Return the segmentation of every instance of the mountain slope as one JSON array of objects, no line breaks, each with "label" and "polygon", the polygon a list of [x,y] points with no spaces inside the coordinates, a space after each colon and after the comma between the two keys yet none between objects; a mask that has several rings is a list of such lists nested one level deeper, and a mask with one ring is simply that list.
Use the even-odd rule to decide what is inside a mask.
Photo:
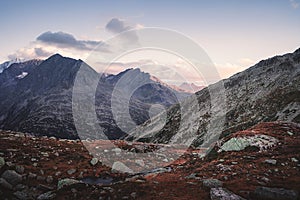
[{"label": "mountain slope", "polygon": [[[150,123],[147,122],[132,132],[127,139],[134,140],[152,142],[169,143],[176,134],[187,135],[191,129],[197,129],[197,135],[192,135],[197,138],[193,140],[193,146],[200,146],[208,138],[219,137],[214,131],[210,131],[212,126],[216,129],[222,130],[222,137],[227,135],[233,132],[246,129],[262,121],[274,121],[278,120],[300,122],[300,48],[293,53],[275,57],[262,61],[246,70],[220,82],[209,86],[196,93],[199,106],[197,113],[188,115],[182,121],[181,116],[180,105],[173,106],[169,109],[166,124],[160,131],[154,130]],[[225,91],[224,99],[216,99],[221,106],[217,111],[211,101],[210,91],[219,85],[224,85]],[[216,110],[215,114],[220,116],[220,118],[224,117],[224,123],[219,123],[213,119],[212,112],[214,108]],[[188,100],[182,104],[184,108],[188,108]],[[179,141],[183,144],[187,142],[190,137]],[[179,129],[179,124],[183,125],[184,129]],[[161,118],[158,115],[156,119]],[[188,125],[192,122],[192,126]]]},{"label": "mountain slope", "polygon": [[[235,133],[226,138],[219,144],[223,147],[229,140],[256,137],[270,138],[276,143],[261,150],[257,146],[258,142],[244,149],[221,151],[219,145],[214,148],[215,154],[211,154],[204,158],[199,158],[197,149],[190,149],[176,161],[172,161],[165,167],[156,169],[150,172],[134,175],[114,172],[100,161],[93,165],[91,153],[86,150],[85,141],[74,141],[58,140],[46,137],[35,137],[9,131],[0,131],[0,149],[2,162],[0,166],[1,183],[0,188],[0,194],[2,198],[14,199],[21,194],[29,199],[44,199],[55,195],[57,199],[103,199],[184,199],[188,200],[211,199],[211,194],[215,189],[213,185],[226,189],[244,198],[253,200],[262,199],[299,199],[300,185],[300,173],[299,169],[300,153],[300,126],[294,123],[270,122],[257,125],[248,130]],[[136,159],[131,160],[120,156],[118,152],[113,151],[117,147],[129,152],[142,148],[155,151],[157,147],[156,145],[119,141],[113,141],[116,146],[111,145],[111,141],[88,141],[94,150],[98,152],[100,157],[104,157],[108,154],[124,163],[135,163]],[[19,179],[19,185],[7,186],[3,180],[12,181],[12,177],[2,175],[12,171],[24,178]],[[145,156],[143,164],[149,164],[155,163],[155,158]],[[58,188],[63,181],[71,183]],[[232,199],[232,196],[225,195],[224,199]],[[161,147],[168,149],[168,145],[157,145]],[[24,187],[19,187],[21,183]]]},{"label": "mountain slope", "polygon": [[[30,61],[19,64],[14,64],[0,74],[0,129],[12,130],[33,133],[40,135],[50,135],[62,138],[70,138],[74,139],[78,137],[73,120],[72,107],[72,95],[74,82],[78,71],[82,66],[87,73],[86,76],[80,80],[79,86],[89,90],[89,86],[91,82],[100,78],[99,74],[81,60],[76,60],[56,54],[44,61]],[[178,102],[178,99],[170,94],[178,92],[150,80],[150,75],[137,70],[128,70],[117,75],[106,76],[100,79],[96,92],[96,110],[99,124],[105,129],[104,132],[109,138],[118,138],[125,134],[115,123],[111,110],[111,97],[118,79],[125,75],[142,78],[149,81],[149,83],[139,88],[134,93],[130,99],[130,114],[136,124],[140,124],[149,119],[148,111],[152,104],[161,104],[167,107]],[[185,93],[178,93],[184,97],[188,94]],[[91,135],[85,136],[92,138],[97,136]],[[121,90],[126,89],[122,86]],[[26,72],[26,76],[22,75]]]},{"label": "mountain slope", "polygon": [[16,58],[14,59],[9,61],[3,62],[5,63],[0,64],[0,73],[2,73],[5,69],[9,68],[12,64],[16,63],[20,63],[23,61],[20,59]]}]

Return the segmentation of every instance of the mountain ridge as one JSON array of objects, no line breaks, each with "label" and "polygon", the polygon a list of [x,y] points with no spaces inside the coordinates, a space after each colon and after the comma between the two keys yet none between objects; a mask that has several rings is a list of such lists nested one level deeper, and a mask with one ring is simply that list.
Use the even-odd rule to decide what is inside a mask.
[{"label": "mountain ridge", "polygon": [[[77,135],[72,115],[72,101],[73,85],[79,69],[82,68],[88,74],[79,81],[82,87],[88,86],[93,80],[100,78],[102,76],[81,60],[64,57],[58,54],[55,54],[40,63],[36,63],[25,77],[21,79],[16,79],[12,76],[7,79],[3,78],[5,74],[13,69],[10,67],[0,74],[0,84],[2,77],[4,81],[0,86],[1,93],[0,98],[1,102],[0,107],[0,128],[4,129],[27,132],[45,135],[52,135],[58,137],[76,139]],[[165,106],[169,106],[179,100],[174,97],[169,95],[171,89],[164,86],[160,86],[159,83],[151,82],[148,75],[140,71],[135,71],[135,74],[150,80],[150,85],[143,86],[136,91],[130,101],[131,114],[138,125],[149,118],[148,111],[152,103],[161,103]],[[97,89],[96,108],[97,115],[109,138],[117,138],[125,134],[115,125],[111,111],[111,96],[114,89],[114,84],[118,82],[118,79],[131,71],[127,70],[117,75],[113,75],[105,77],[99,81]],[[15,82],[8,87],[4,85],[10,81],[12,77]],[[149,87],[145,93],[143,87]],[[16,66],[21,66],[21,64],[16,64]],[[114,80],[109,80],[112,76]]]},{"label": "mountain ridge", "polygon": [[[249,68],[217,83],[208,86],[200,91],[196,92],[197,98],[201,106],[194,117],[186,117],[185,121],[180,121],[180,124],[187,127],[182,131],[189,132],[189,129],[198,129],[196,138],[193,142],[194,147],[203,145],[205,135],[213,138],[214,133],[207,133],[209,124],[212,117],[210,115],[212,108],[210,97],[210,90],[219,85],[224,85],[226,98],[226,106],[221,109],[220,114],[225,119],[223,127],[217,127],[222,129],[221,137],[231,134],[230,133],[246,129],[260,122],[281,120],[286,121],[291,121],[300,122],[300,90],[300,48],[293,52],[281,56],[277,56],[264,60]],[[184,134],[184,132],[178,132],[178,119],[181,119],[179,107],[174,105],[168,111],[168,115],[166,124],[161,130],[157,131],[151,130],[151,123],[147,122],[130,133],[129,140],[134,140],[146,142],[163,143],[168,143],[177,134]],[[222,103],[222,98],[217,100]],[[193,122],[191,127],[188,123]]]}]

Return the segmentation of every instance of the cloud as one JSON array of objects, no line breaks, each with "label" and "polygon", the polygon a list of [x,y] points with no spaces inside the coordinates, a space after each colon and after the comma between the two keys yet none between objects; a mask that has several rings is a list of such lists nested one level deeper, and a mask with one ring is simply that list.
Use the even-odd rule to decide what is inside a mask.
[{"label": "cloud", "polygon": [[[117,18],[112,18],[106,25],[105,27],[108,31],[116,34],[120,34],[121,32],[121,37],[122,37],[124,41],[122,41],[128,44],[137,43],[138,43],[138,36],[134,30],[139,28],[143,27],[142,25],[138,24],[130,24],[124,20]],[[131,30],[130,32],[125,32],[128,31]]]},{"label": "cloud", "polygon": [[125,21],[121,20],[117,18],[113,18],[107,23],[105,28],[110,31],[114,33],[118,33],[132,29],[134,28],[125,24]]},{"label": "cloud", "polygon": [[53,32],[49,31],[44,33],[43,33],[36,38],[37,41],[40,42],[50,45],[52,45],[61,48],[71,48],[79,50],[85,50],[89,51],[92,50],[97,47],[97,51],[100,51],[109,52],[108,46],[103,42],[101,41],[81,40],[77,40],[72,34],[61,32]]},{"label": "cloud", "polygon": [[129,31],[127,30],[135,29],[143,27],[143,26],[139,24],[129,25],[129,23],[125,21],[118,18],[113,18],[107,23],[105,28],[109,31],[113,32],[114,33],[120,33],[124,31]]},{"label": "cloud", "polygon": [[52,53],[47,51],[48,50],[45,50],[41,47],[37,47],[39,48],[34,48],[34,50],[35,54],[39,57],[50,57],[48,56],[52,55]]},{"label": "cloud", "polygon": [[299,7],[299,3],[295,0],[289,0],[290,3],[293,8],[296,9]]},{"label": "cloud", "polygon": [[9,60],[13,60],[17,58],[21,59],[22,60],[26,60],[36,58],[36,55],[34,49],[26,47],[24,48],[18,49],[17,51],[12,54],[11,54],[7,56]]},{"label": "cloud", "polygon": [[239,59],[235,62],[229,62],[221,64],[219,63],[214,65],[216,66],[219,73],[222,78],[227,78],[233,75],[246,69],[255,64],[255,61],[251,59],[247,58],[243,58]]}]

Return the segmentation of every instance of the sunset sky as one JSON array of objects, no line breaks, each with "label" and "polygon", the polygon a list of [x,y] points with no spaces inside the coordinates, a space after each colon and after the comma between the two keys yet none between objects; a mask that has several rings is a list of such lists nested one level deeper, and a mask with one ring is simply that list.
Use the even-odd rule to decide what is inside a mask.
[{"label": "sunset sky", "polygon": [[[17,57],[24,59],[40,58],[44,59],[55,53],[59,53],[66,56],[84,60],[97,45],[104,42],[115,34],[132,28],[155,27],[165,28],[177,31],[192,39],[202,47],[216,66],[222,78],[225,78],[252,65],[261,60],[276,55],[291,52],[300,47],[300,0],[209,0],[173,1],[169,0],[161,1],[143,1],[131,0],[109,1],[99,1],[93,0],[89,1],[77,0],[63,2],[59,0],[46,1],[30,0],[22,1],[10,0],[8,1],[0,1],[0,20],[1,30],[0,63]],[[140,56],[138,60],[124,59],[120,61],[123,67],[127,67],[142,60],[149,60],[148,56]],[[111,49],[103,49],[103,53],[108,53]],[[111,71],[118,72],[117,66]]]}]

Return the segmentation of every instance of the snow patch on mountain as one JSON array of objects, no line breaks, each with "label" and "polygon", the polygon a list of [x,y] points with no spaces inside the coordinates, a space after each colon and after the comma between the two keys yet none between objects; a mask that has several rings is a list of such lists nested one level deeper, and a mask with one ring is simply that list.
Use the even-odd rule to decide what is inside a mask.
[{"label": "snow patch on mountain", "polygon": [[28,74],[28,72],[22,72],[20,75],[16,76],[16,78],[21,79],[27,76]]},{"label": "snow patch on mountain", "polygon": [[0,64],[0,73],[2,73],[5,69],[9,68],[12,64],[16,63],[20,63],[25,61],[24,60],[17,58],[14,59],[9,61],[3,62],[5,63]]}]

